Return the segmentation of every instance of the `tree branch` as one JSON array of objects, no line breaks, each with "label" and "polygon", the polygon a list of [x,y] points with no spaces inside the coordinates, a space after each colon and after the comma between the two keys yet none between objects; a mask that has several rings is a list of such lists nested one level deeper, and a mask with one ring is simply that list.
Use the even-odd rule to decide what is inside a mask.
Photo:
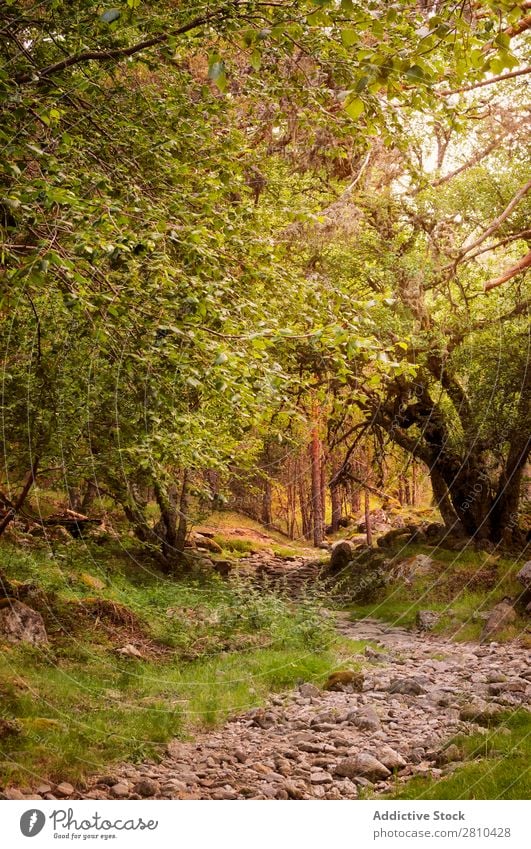
[{"label": "tree branch", "polygon": [[497,138],[484,148],[478,152],[465,163],[453,171],[445,175],[430,183],[431,187],[437,187],[449,181],[469,168],[475,165],[490,154],[505,139],[505,134]]},{"label": "tree branch", "polygon": [[[530,66],[495,76],[483,81],[459,88],[451,90],[447,90],[436,92],[440,96],[449,96],[467,92],[475,89],[493,84],[508,79],[517,77],[531,73],[531,66]],[[530,17],[530,27],[531,25],[531,15]]]},{"label": "tree branch", "polygon": [[472,243],[460,251],[460,259],[468,253],[473,250],[481,244],[507,219],[523,197],[531,190],[531,180],[529,180],[516,194],[504,210],[481,235]]},{"label": "tree branch", "polygon": [[499,286],[521,273],[528,268],[531,267],[531,250],[526,255],[519,260],[516,264],[505,270],[500,276],[489,281],[484,286],[484,291],[487,292]]},{"label": "tree branch", "polygon": [[225,15],[231,10],[227,8],[196,18],[176,29],[127,47],[85,51],[69,56],[38,71],[18,75],[14,80],[20,84],[28,83],[37,77],[39,82],[46,78],[67,68],[75,65],[92,61],[104,62],[116,59],[126,58],[166,42],[172,37],[182,35],[207,23],[216,18]]}]

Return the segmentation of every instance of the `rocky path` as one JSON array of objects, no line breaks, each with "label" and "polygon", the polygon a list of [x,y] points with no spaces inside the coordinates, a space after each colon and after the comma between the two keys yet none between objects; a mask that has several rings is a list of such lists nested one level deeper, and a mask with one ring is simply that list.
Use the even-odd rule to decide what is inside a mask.
[{"label": "rocky path", "polygon": [[364,680],[361,693],[350,684],[341,692],[324,691],[307,682],[293,692],[273,697],[265,708],[255,709],[231,721],[218,731],[206,733],[190,743],[171,742],[166,758],[161,763],[127,764],[114,768],[111,775],[95,777],[81,794],[73,790],[80,798],[267,799],[353,799],[363,792],[384,793],[418,773],[439,777],[454,768],[460,754],[456,746],[444,747],[454,733],[476,731],[495,721],[495,713],[530,704],[531,674],[526,650],[514,644],[482,646],[452,643],[436,636],[413,633],[369,619],[354,623],[338,616],[338,631],[352,639],[370,641],[363,655],[353,659],[363,662]]}]

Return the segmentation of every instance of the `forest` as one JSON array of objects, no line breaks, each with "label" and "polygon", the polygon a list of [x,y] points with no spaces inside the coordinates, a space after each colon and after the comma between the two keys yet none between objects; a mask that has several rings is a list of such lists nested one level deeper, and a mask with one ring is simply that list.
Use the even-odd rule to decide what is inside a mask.
[{"label": "forest", "polygon": [[115,7],[91,0],[0,0],[0,300],[2,468],[0,474],[0,797],[7,799],[182,799],[529,798],[531,611],[531,335],[531,211],[529,81],[531,3],[512,0],[115,0]]}]

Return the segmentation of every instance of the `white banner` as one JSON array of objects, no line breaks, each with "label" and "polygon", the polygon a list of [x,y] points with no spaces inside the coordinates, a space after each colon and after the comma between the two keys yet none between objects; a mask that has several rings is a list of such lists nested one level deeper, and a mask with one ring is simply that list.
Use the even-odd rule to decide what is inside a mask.
[{"label": "white banner", "polygon": [[324,849],[337,846],[356,849],[368,847],[408,848],[441,847],[470,849],[474,846],[522,849],[531,846],[528,803],[520,801],[449,801],[389,802],[355,800],[335,801],[270,802],[264,801],[85,801],[37,801],[34,807],[30,801],[5,801],[1,803],[2,827],[0,845],[7,848],[32,846],[36,849],[73,845],[114,846],[118,849],[133,847],[185,847],[189,849],[211,849],[219,845],[237,849]]}]

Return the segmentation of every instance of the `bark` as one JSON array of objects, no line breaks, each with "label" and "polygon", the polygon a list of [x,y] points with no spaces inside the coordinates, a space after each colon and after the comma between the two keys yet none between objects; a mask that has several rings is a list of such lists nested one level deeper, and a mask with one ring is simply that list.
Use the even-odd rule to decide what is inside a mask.
[{"label": "bark", "polygon": [[272,523],[272,487],[270,479],[266,478],[264,482],[262,501],[261,520],[265,526],[270,526]]},{"label": "bark", "polygon": [[299,479],[298,484],[298,488],[299,502],[301,515],[302,533],[305,539],[312,539],[312,531],[310,518],[308,508],[308,502],[305,491],[303,479]]},{"label": "bark", "polygon": [[340,486],[330,486],[331,510],[331,522],[332,534],[339,530],[341,517],[342,516]]},{"label": "bark", "polygon": [[176,534],[175,545],[177,556],[182,558],[184,551],[188,527],[188,494],[189,474],[187,469],[184,469],[178,511],[179,515]]},{"label": "bark", "polygon": [[88,480],[87,483],[81,506],[81,512],[86,515],[91,508],[93,503],[95,499],[98,494],[98,488],[97,484],[93,481]]},{"label": "bark", "polygon": [[456,513],[452,505],[447,486],[444,480],[437,470],[434,467],[430,472],[430,478],[432,486],[434,504],[440,512],[442,519],[447,530],[455,530],[459,528],[459,521]]},{"label": "bark", "polygon": [[1,536],[23,506],[30,491],[36,479],[40,459],[38,456],[34,461],[23,486],[21,492],[13,506],[9,508],[3,517],[0,522],[0,536]]},{"label": "bark", "polygon": [[324,537],[323,518],[322,492],[321,485],[321,447],[317,425],[315,423],[312,429],[310,453],[311,467],[312,497],[312,531],[313,543],[317,548],[322,542]]},{"label": "bark", "polygon": [[364,491],[364,510],[366,529],[366,538],[367,544],[370,548],[372,545],[372,532],[370,518],[370,513],[369,492],[366,488]]}]

